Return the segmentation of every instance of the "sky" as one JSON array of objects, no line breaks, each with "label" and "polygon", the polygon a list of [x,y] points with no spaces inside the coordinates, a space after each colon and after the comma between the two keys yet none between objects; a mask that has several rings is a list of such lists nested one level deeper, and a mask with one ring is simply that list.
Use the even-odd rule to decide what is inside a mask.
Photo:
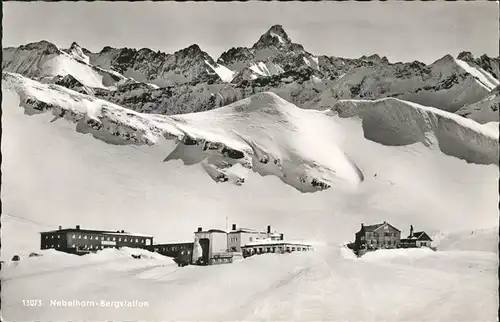
[{"label": "sky", "polygon": [[428,63],[432,62],[447,54],[456,55],[462,51],[470,51],[476,55],[499,56],[499,21],[498,2],[475,1],[471,2],[335,2],[255,2],[207,2],[203,3],[185,2],[3,2],[3,47],[15,46],[41,40],[47,40],[63,48],[69,47],[73,41],[94,52],[100,51],[104,46],[138,48],[145,47],[171,53],[195,43],[214,58],[218,58],[221,53],[233,47],[251,47],[273,24],[281,24],[293,42],[300,43],[312,54],[355,58],[376,53],[394,62],[419,60]]}]

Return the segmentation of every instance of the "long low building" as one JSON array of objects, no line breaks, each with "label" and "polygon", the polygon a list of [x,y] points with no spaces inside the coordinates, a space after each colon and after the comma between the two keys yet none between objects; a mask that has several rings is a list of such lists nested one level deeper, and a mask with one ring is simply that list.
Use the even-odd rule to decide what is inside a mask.
[{"label": "long low building", "polygon": [[242,253],[244,258],[256,255],[270,253],[277,253],[281,254],[294,252],[299,251],[312,251],[313,247],[309,244],[294,242],[289,242],[281,240],[280,241],[272,240],[262,240],[253,243],[249,243],[241,247],[242,249]]},{"label": "long low building", "polygon": [[141,234],[124,232],[124,230],[111,231],[99,230],[81,229],[79,225],[74,228],[63,229],[60,225],[58,230],[45,232],[41,232],[41,249],[55,249],[59,251],[81,255],[86,254],[107,248],[118,248],[122,247],[143,248],[153,244],[153,236]]},{"label": "long low building", "polygon": [[152,252],[156,252],[162,255],[174,258],[177,263],[181,266],[187,265],[191,262],[194,244],[193,242],[187,242],[185,243],[180,243],[158,244],[152,245],[144,247],[147,251],[148,250]]}]

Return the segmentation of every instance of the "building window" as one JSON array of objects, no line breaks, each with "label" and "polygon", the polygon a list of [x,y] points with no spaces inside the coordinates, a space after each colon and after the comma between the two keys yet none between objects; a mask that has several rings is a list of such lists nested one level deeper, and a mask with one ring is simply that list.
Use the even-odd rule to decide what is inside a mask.
[{"label": "building window", "polygon": [[137,244],[139,242],[138,238],[136,238],[135,241]]},{"label": "building window", "polygon": [[118,238],[118,241],[121,242],[122,240],[122,238]]},{"label": "building window", "polygon": [[59,235],[57,235],[57,238],[60,239],[62,237]]},{"label": "building window", "polygon": [[86,239],[87,239],[87,235],[84,235],[83,238]]},{"label": "building window", "polygon": [[107,237],[106,240],[109,241],[110,241],[110,237]]},{"label": "building window", "polygon": [[249,241],[252,242],[253,241],[253,237],[249,237]]},{"label": "building window", "polygon": [[101,240],[104,240],[104,238],[105,237],[101,236]]},{"label": "building window", "polygon": [[113,237],[113,241],[116,241],[116,237]]},{"label": "building window", "polygon": [[292,251],[295,251],[296,250],[295,247],[292,247]]}]

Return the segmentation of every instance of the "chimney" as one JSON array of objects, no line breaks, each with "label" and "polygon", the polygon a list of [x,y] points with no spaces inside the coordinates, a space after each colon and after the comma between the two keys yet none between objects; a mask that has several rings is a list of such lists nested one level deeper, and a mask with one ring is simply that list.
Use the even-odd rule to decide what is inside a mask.
[{"label": "chimney", "polygon": [[121,230],[121,233],[124,233],[124,230]]},{"label": "chimney", "polygon": [[236,224],[232,224],[232,230],[236,230]]},{"label": "chimney", "polygon": [[198,232],[202,232],[202,227],[198,227]]},{"label": "chimney", "polygon": [[413,237],[413,227],[414,226],[410,225],[410,237]]},{"label": "chimney", "polygon": [[80,225],[76,225],[76,230],[80,230]]},{"label": "chimney", "polygon": [[361,223],[361,228],[364,228],[364,223]]},{"label": "chimney", "polygon": [[270,234],[271,232],[271,225],[268,225],[267,228],[267,233]]},{"label": "chimney", "polygon": [[62,230],[62,226],[60,224],[59,226],[59,230]]},{"label": "chimney", "polygon": [[280,235],[280,240],[284,240],[284,235],[282,232]]}]

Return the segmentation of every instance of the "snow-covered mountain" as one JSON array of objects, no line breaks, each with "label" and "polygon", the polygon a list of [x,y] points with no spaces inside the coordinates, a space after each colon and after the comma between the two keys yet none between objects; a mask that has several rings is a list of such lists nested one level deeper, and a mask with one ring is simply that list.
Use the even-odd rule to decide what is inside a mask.
[{"label": "snow-covered mountain", "polygon": [[42,80],[46,82],[52,82],[57,81],[61,78],[69,75],[83,86],[94,88],[113,88],[122,83],[129,81],[127,78],[113,71],[94,66],[89,63],[89,57],[85,54],[83,49],[74,42],[69,50],[62,50],[50,42],[44,41],[39,42],[32,43],[15,48],[10,47],[3,49],[2,68],[3,71],[18,73],[31,78]]},{"label": "snow-covered mountain", "polygon": [[394,97],[425,105],[438,107],[443,110],[454,112],[465,105],[473,103],[483,98],[492,90],[499,85],[499,81],[490,74],[477,65],[447,55],[428,66],[419,62],[388,64],[374,64],[370,66],[352,69],[333,85],[329,94],[334,99],[348,99],[352,98],[363,99],[377,99],[383,97]]},{"label": "snow-covered mountain", "polygon": [[499,116],[500,94],[500,86],[494,89],[488,96],[481,100],[471,104],[463,107],[459,109],[456,113],[464,117],[472,119],[480,123],[499,122]]},{"label": "snow-covered mountain", "polygon": [[[260,93],[210,111],[172,116],[142,113],[54,84],[44,84],[17,74],[2,73],[2,260],[9,261],[13,254],[21,254],[22,261],[2,264],[2,313],[4,320],[68,320],[82,317],[93,320],[307,320],[413,321],[417,313],[419,321],[487,321],[495,319],[498,306],[498,251],[492,244],[498,241],[498,131],[452,113],[393,98],[339,101],[324,110],[304,110],[270,92]],[[316,252],[255,256],[229,265],[176,268],[169,261],[148,252],[133,250],[107,250],[94,255],[79,257],[39,250],[39,231],[80,224],[84,228],[123,229],[153,234],[156,242],[192,241],[194,227],[224,228],[227,216],[231,222],[251,227],[264,227],[269,224],[288,235],[316,243]],[[408,233],[409,224],[426,231],[447,231],[442,250],[382,250],[357,260],[342,244],[352,240],[361,223],[375,223],[385,220]],[[57,308],[46,305],[28,310],[19,299],[36,298],[47,303],[51,300],[136,300],[148,302],[148,308],[65,307]],[[31,251],[43,253],[40,257],[26,258]],[[140,261],[129,255],[141,252]],[[488,232],[478,238],[478,229]]]},{"label": "snow-covered mountain", "polygon": [[281,25],[274,25],[265,33],[260,38],[251,48],[243,47],[233,48],[221,54],[217,61],[220,65],[224,65],[235,73],[232,83],[236,83],[245,80],[254,80],[258,78],[274,76],[303,66],[308,66],[319,71],[318,58],[305,51],[302,45],[293,43]]},{"label": "snow-covered mountain", "polygon": [[156,145],[164,138],[176,140],[177,147],[165,157],[165,161],[180,159],[186,164],[202,163],[213,180],[243,184],[245,180],[245,169],[250,169],[262,175],[274,175],[287,184],[302,192],[313,192],[327,189],[333,186],[345,189],[356,189],[373,173],[365,171],[366,161],[359,158],[361,151],[352,150],[352,140],[346,133],[349,126],[342,120],[355,117],[360,118],[364,140],[391,147],[421,145],[425,149],[438,149],[442,154],[479,165],[498,165],[498,133],[473,121],[436,109],[392,98],[373,101],[339,101],[331,109],[323,111],[301,109],[270,92],[260,93],[215,110],[199,113],[170,116],[138,113],[88,95],[75,92],[60,86],[40,83],[16,74],[4,73],[3,78],[5,88],[19,94],[21,104],[29,115],[51,111],[55,120],[62,118],[76,123],[78,132],[91,134],[96,138],[112,144]]},{"label": "snow-covered mountain", "polygon": [[377,99],[393,97],[453,112],[484,99],[499,84],[498,79],[499,58],[491,58],[485,55],[478,58],[467,52],[460,53],[456,58],[448,54],[429,65],[417,61],[409,63],[390,63],[387,58],[375,54],[354,59],[310,54],[302,45],[292,42],[282,25],[274,25],[268,30],[250,47],[234,47],[223,53],[217,60],[213,59],[196,44],[171,54],[164,53],[146,48],[141,49],[104,47],[99,53],[93,53],[75,43],[68,49],[60,50],[54,45],[44,41],[14,48],[3,48],[3,66],[5,71],[18,73],[36,80],[58,84],[140,112],[170,115],[204,111],[224,106],[258,93],[270,91],[301,108],[327,109],[340,99]]}]

